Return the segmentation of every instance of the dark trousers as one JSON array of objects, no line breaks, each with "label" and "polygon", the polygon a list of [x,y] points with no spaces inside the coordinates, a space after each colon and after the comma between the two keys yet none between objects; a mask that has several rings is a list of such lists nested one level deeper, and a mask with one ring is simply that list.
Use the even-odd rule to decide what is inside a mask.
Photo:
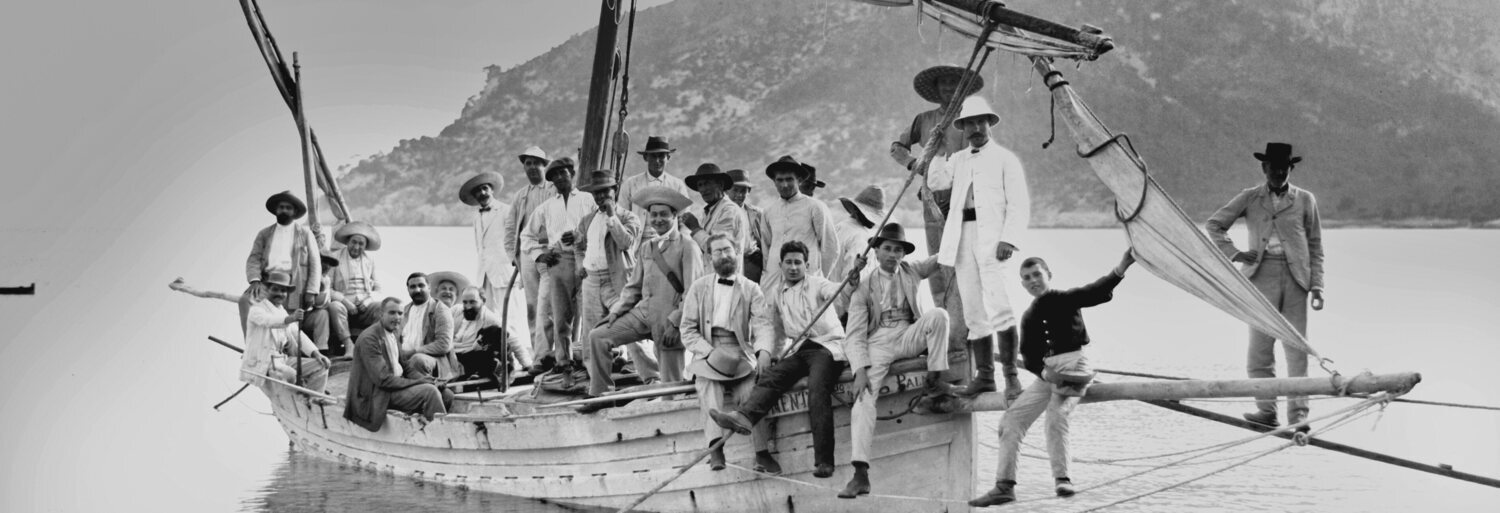
[{"label": "dark trousers", "polygon": [[771,368],[761,373],[755,387],[741,406],[741,412],[753,423],[759,423],[776,405],[780,398],[805,376],[808,382],[809,421],[813,435],[815,464],[834,464],[834,431],[832,394],[842,367],[827,349],[817,343],[805,342],[796,352],[774,364]]}]

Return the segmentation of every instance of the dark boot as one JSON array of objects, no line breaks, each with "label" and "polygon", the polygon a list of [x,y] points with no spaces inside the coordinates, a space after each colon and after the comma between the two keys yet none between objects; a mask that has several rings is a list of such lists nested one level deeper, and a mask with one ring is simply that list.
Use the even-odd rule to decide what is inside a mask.
[{"label": "dark boot", "polygon": [[1070,479],[1066,477],[1055,478],[1055,492],[1058,497],[1071,497],[1075,495],[1076,491]]},{"label": "dark boot", "polygon": [[[722,446],[713,448],[713,449],[709,456],[709,466],[711,471],[720,471],[726,469],[726,461]],[[716,438],[708,444],[712,447],[721,439]]]},{"label": "dark boot", "polygon": [[1019,342],[1016,328],[1012,327],[1008,329],[998,332],[998,342],[999,348],[996,360],[1001,364],[1001,370],[1005,383],[1005,395],[1008,402],[1012,401],[1022,393],[1023,389],[1018,379],[1017,358],[1019,346]]},{"label": "dark boot", "polygon": [[778,461],[767,451],[757,451],[753,471],[774,475],[779,475],[783,472]]},{"label": "dark boot", "polygon": [[1004,504],[1015,501],[1016,497],[1014,491],[1015,482],[1011,481],[996,482],[996,486],[981,496],[968,502],[971,507],[986,507]]},{"label": "dark boot", "polygon": [[997,390],[994,378],[994,349],[993,338],[990,334],[981,338],[968,340],[968,345],[970,360],[976,370],[976,375],[964,389],[954,392],[958,395],[965,397],[972,397],[984,392],[992,392]]},{"label": "dark boot", "polygon": [[868,476],[868,463],[859,461],[854,461],[853,466],[855,471],[854,475],[846,486],[838,495],[839,498],[850,499],[855,498],[859,495],[865,495],[870,493],[870,484]]},{"label": "dark boot", "polygon": [[1250,413],[1246,413],[1242,415],[1244,419],[1250,422],[1274,428],[1279,426],[1276,411],[1257,411]]},{"label": "dark boot", "polygon": [[939,397],[952,394],[953,392],[951,385],[942,379],[942,371],[929,371],[926,375],[926,384],[924,388],[924,394],[930,397]]}]

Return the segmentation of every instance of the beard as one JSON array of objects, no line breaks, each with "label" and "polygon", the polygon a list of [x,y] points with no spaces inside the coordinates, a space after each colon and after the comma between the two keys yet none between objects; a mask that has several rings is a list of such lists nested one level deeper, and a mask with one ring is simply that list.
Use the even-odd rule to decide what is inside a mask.
[{"label": "beard", "polygon": [[277,214],[276,217],[277,223],[284,226],[290,224],[293,220],[292,216],[288,214]]},{"label": "beard", "polygon": [[478,319],[480,313],[479,308],[464,308],[462,311],[465,320],[472,321]]},{"label": "beard", "polygon": [[738,262],[736,258],[730,257],[725,257],[723,258],[718,258],[713,261],[713,267],[720,276],[730,276],[734,274],[738,271]]}]

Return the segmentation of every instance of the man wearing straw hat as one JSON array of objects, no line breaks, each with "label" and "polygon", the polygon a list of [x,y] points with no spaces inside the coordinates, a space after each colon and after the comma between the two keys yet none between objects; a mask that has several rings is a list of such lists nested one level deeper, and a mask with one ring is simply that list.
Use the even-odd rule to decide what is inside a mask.
[{"label": "man wearing straw hat", "polygon": [[[854,267],[856,259],[868,245],[869,237],[875,235],[875,224],[885,218],[884,199],[884,189],[876,184],[867,187],[853,198],[843,197],[838,198],[846,214],[837,223],[835,227],[841,251],[835,262],[831,276],[844,276]],[[841,319],[847,318],[848,301],[839,301],[834,304],[835,311]]]},{"label": "man wearing straw hat", "polygon": [[[588,335],[592,356],[589,360],[590,396],[601,396],[614,385],[609,366],[612,348],[649,339],[654,342],[661,380],[666,383],[682,380],[684,351],[678,327],[681,314],[681,303],[686,285],[692,283],[702,270],[701,253],[696,244],[678,231],[678,215],[691,205],[691,200],[675,190],[664,186],[652,186],[637,191],[632,201],[647,208],[650,226],[656,231],[657,236],[642,241],[636,251],[637,263],[619,297],[603,320]],[[579,409],[588,412],[611,406],[607,401]]]},{"label": "man wearing straw hat", "polygon": [[992,140],[990,130],[1000,119],[985,99],[977,95],[966,98],[954,125],[963,131],[970,148],[957,151],[950,160],[954,183],[951,214],[945,220],[938,258],[939,263],[954,268],[969,340],[970,360],[977,369],[977,375],[960,394],[970,396],[996,389],[994,377],[995,345],[998,337],[999,356],[1006,385],[1006,398],[1014,399],[1022,390],[1017,374],[1016,359],[1018,341],[1015,315],[1006,292],[1008,262],[1018,250],[1018,243],[1029,223],[1030,201],[1024,170],[1016,155]]},{"label": "man wearing straw hat", "polygon": [[692,212],[685,212],[681,217],[683,224],[689,231],[693,239],[703,251],[705,271],[711,271],[712,264],[709,255],[708,240],[712,235],[721,234],[727,235],[737,248],[743,248],[747,244],[749,235],[749,222],[744,209],[734,201],[726,199],[726,194],[733,186],[735,179],[711,162],[700,165],[695,174],[685,178],[687,187],[698,193],[705,203],[702,223]]},{"label": "man wearing straw hat", "polygon": [[[581,191],[592,194],[597,210],[583,217],[577,231],[583,237],[575,247],[576,258],[584,275],[580,289],[580,327],[584,336],[580,341],[581,351],[586,361],[594,353],[588,349],[588,334],[609,313],[638,262],[634,254],[642,233],[642,223],[635,214],[618,206],[615,195],[617,188],[612,170],[599,170],[592,173],[589,184],[579,187]],[[649,381],[659,378],[657,363],[654,357],[646,355],[638,343],[626,345],[627,350],[640,378]]]},{"label": "man wearing straw hat", "polygon": [[[1244,264],[1242,272],[1299,333],[1306,334],[1308,304],[1315,310],[1322,310],[1324,285],[1323,270],[1324,256],[1321,241],[1321,223],[1315,196],[1311,192],[1289,183],[1289,175],[1301,158],[1293,155],[1293,146],[1287,143],[1270,142],[1263,153],[1252,154],[1261,164],[1266,183],[1242,191],[1208,220],[1205,226],[1210,237],[1227,258]],[[1274,337],[1251,327],[1247,368],[1249,378],[1275,378]],[[1258,399],[1256,412],[1243,414],[1246,420],[1269,426],[1278,426],[1276,398],[1272,396]],[[1307,377],[1308,356],[1304,351],[1283,342],[1287,371],[1290,377]],[[1288,401],[1287,422],[1292,425],[1303,421],[1309,412],[1306,397],[1291,397]],[[1241,217],[1248,224],[1249,248],[1240,252],[1226,232]],[[1297,429],[1305,432],[1311,429],[1304,425]]]},{"label": "man wearing straw hat", "polygon": [[[834,223],[826,205],[801,193],[798,186],[810,176],[811,170],[789,155],[784,156],[767,166],[766,173],[774,182],[778,197],[764,208],[764,215],[759,230],[766,238],[763,248],[768,252],[775,252],[787,242],[801,242],[809,251],[805,256],[806,272],[814,276],[824,276],[831,272],[839,251],[837,235],[834,230]],[[777,290],[782,278],[780,265],[768,265],[760,283],[766,293]]]},{"label": "man wearing straw hat", "polygon": [[[838,497],[851,498],[870,493],[869,467],[872,460],[871,447],[875,429],[877,400],[891,364],[898,359],[927,354],[926,393],[934,396],[948,393],[948,387],[941,374],[948,369],[948,312],[937,307],[922,312],[917,293],[919,282],[942,270],[934,255],[917,262],[906,262],[903,258],[917,248],[905,238],[904,227],[895,223],[888,223],[877,234],[866,241],[866,246],[874,249],[878,266],[857,285],[849,302],[848,332],[844,345],[854,376],[852,385],[855,401],[851,409],[851,461],[856,473]],[[865,262],[861,257],[855,267],[862,268]]]},{"label": "man wearing straw hat", "polygon": [[[683,344],[693,356],[688,369],[694,377],[707,444],[713,446],[723,431],[709,416],[709,411],[725,408],[727,392],[738,402],[747,399],[755,384],[753,348],[773,336],[768,306],[758,285],[741,276],[738,270],[741,251],[728,234],[718,233],[708,237],[713,272],[705,275],[693,282],[684,300],[681,327]],[[779,475],[779,465],[769,454],[766,426],[755,427],[756,466]],[[710,470],[724,470],[726,463],[722,447],[710,454]]]},{"label": "man wearing straw hat", "polygon": [[[379,322],[379,299],[377,295],[382,289],[376,276],[375,265],[369,252],[381,249],[381,239],[374,227],[363,221],[352,221],[341,226],[334,232],[334,240],[343,246],[333,253],[338,262],[331,277],[335,305],[331,307],[333,312],[340,312],[342,315],[330,315],[335,334],[346,335],[352,339],[365,329]],[[352,344],[346,344],[345,349],[352,349]]]},{"label": "man wearing straw hat", "polygon": [[754,282],[759,283],[762,273],[764,262],[762,247],[765,237],[760,230],[764,215],[763,210],[756,206],[747,202],[747,197],[754,185],[749,181],[745,171],[741,169],[734,169],[727,172],[733,181],[728,194],[729,198],[745,210],[747,222],[747,238],[746,245],[742,249],[744,253],[744,265],[742,271],[742,275]]},{"label": "man wearing straw hat", "polygon": [[[479,207],[472,224],[478,263],[478,271],[476,275],[479,285],[489,297],[503,298],[513,276],[512,258],[507,246],[507,228],[511,222],[506,216],[512,209],[496,201],[496,196],[503,187],[505,180],[497,173],[487,171],[480,173],[466,181],[460,188],[459,197],[464,204]],[[440,288],[436,290],[438,297],[451,307],[456,302],[459,289],[454,287],[445,291]]]},{"label": "man wearing straw hat", "polygon": [[646,162],[647,168],[646,172],[625,178],[621,184],[619,192],[620,205],[642,219],[648,217],[644,206],[634,202],[634,198],[637,192],[647,187],[664,186],[690,198],[690,192],[684,180],[666,172],[666,166],[676,149],[671,147],[666,137],[660,136],[649,136],[643,150],[638,152]]},{"label": "man wearing straw hat", "polygon": [[[520,232],[537,207],[557,193],[552,184],[544,180],[544,172],[550,161],[542,149],[533,145],[517,156],[523,166],[527,182],[513,197],[509,214],[505,217],[504,244],[505,251],[520,267],[518,286],[523,288],[526,301],[526,316],[529,332],[540,332],[541,328],[536,326],[537,298],[539,287],[539,276],[534,261],[523,257],[520,239]],[[491,309],[498,312],[502,309],[504,296],[488,296],[492,299],[487,303]]]},{"label": "man wearing straw hat", "polygon": [[261,282],[272,270],[288,273],[293,289],[284,304],[288,310],[299,309],[312,302],[322,276],[319,250],[314,236],[310,229],[294,222],[307,213],[306,204],[288,190],[269,196],[264,207],[277,218],[275,224],[260,230],[256,236],[246,263],[246,275],[249,286],[238,302],[242,329],[246,329],[246,320],[252,302],[264,299],[267,294],[267,286]]},{"label": "man wearing straw hat", "polygon": [[543,277],[538,297],[549,303],[538,312],[537,326],[546,326],[550,322],[550,347],[546,346],[547,336],[534,336],[539,343],[535,350],[538,362],[533,366],[532,372],[538,375],[554,365],[562,366],[566,384],[570,385],[575,353],[583,350],[582,344],[574,344],[576,301],[580,282],[574,245],[582,238],[576,231],[583,217],[597,209],[592,197],[583,195],[574,190],[573,176],[575,171],[573,159],[565,157],[551,162],[544,176],[552,182],[557,193],[534,211],[521,235],[524,257],[536,262],[539,275]]}]

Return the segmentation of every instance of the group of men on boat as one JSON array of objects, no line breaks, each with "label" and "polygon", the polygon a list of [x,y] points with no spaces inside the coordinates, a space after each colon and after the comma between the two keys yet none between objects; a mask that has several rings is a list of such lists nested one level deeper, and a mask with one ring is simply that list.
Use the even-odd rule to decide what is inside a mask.
[{"label": "group of men on boat", "polygon": [[[675,150],[665,137],[650,137],[640,152],[647,170],[616,183],[614,172],[601,170],[579,182],[572,158],[551,159],[535,145],[517,155],[526,180],[506,204],[497,198],[506,181],[498,172],[479,173],[459,187],[458,199],[477,210],[472,226],[479,265],[473,281],[457,272],[411,273],[406,280],[408,301],[385,296],[369,253],[381,249],[380,235],[368,222],[347,222],[333,233],[339,249],[321,252],[315,233],[297,222],[308,207],[289,191],[270,196],[265,206],[277,222],[258,233],[245,269],[249,287],[239,302],[247,346],[243,367],[247,381],[265,375],[322,392],[332,355],[353,355],[345,417],[373,432],[381,429],[388,409],[432,417],[446,412],[453,399],[446,382],[472,376],[506,379],[503,370],[517,364],[538,381],[598,397],[578,409],[586,414],[625,403],[608,397],[623,366],[645,382],[678,382],[690,375],[698,393],[712,470],[727,466],[719,440],[730,432],[753,436],[756,471],[780,473],[764,420],[782,396],[806,380],[816,478],[834,474],[833,392],[845,365],[852,373],[852,478],[839,497],[868,494],[877,397],[895,360],[926,355],[926,395],[970,397],[997,390],[996,362],[1009,406],[999,426],[1001,445],[996,487],[970,503],[981,507],[1014,501],[1017,449],[1027,429],[1045,410],[1047,441],[1057,495],[1074,494],[1068,470],[1068,417],[1095,375],[1083,349],[1091,342],[1079,310],[1106,302],[1136,258],[1129,249],[1110,273],[1079,289],[1054,290],[1047,260],[1033,255],[1010,267],[1022,250],[1031,203],[1023,167],[1016,155],[993,140],[991,130],[1001,119],[979,92],[984,80],[959,67],[937,66],[916,74],[914,88],[938,107],[920,114],[890,147],[891,159],[920,176],[928,258],[908,259],[917,250],[899,223],[885,223],[885,191],[876,185],[841,200],[839,215],[813,194],[821,186],[814,167],[788,154],[764,167],[777,198],[760,207],[745,202],[753,184],[746,171],[705,163],[683,179],[667,169]],[[1259,154],[1266,183],[1244,190],[1206,223],[1211,237],[1298,329],[1305,332],[1307,304],[1322,308],[1322,246],[1315,198],[1286,180],[1298,158],[1287,143],[1271,143]],[[1274,377],[1273,338],[1252,329],[1248,368],[1251,377]],[[948,384],[949,348],[965,349],[974,372],[961,389]],[[1018,317],[1004,287],[1016,272],[1033,301]],[[1240,251],[1225,233],[1241,217],[1250,225],[1250,247]],[[1290,376],[1306,376],[1307,355],[1284,343]],[[1246,419],[1276,426],[1276,402],[1268,397]],[[1306,420],[1306,401],[1291,401],[1290,424]],[[505,308],[517,288],[525,292],[525,314]],[[952,101],[961,101],[955,121],[939,127]],[[920,280],[928,280],[932,309],[918,295]],[[1038,377],[1024,388],[1017,375],[1021,366]],[[874,251],[877,266],[867,270],[866,251]],[[924,167],[924,151],[936,154]]]}]

